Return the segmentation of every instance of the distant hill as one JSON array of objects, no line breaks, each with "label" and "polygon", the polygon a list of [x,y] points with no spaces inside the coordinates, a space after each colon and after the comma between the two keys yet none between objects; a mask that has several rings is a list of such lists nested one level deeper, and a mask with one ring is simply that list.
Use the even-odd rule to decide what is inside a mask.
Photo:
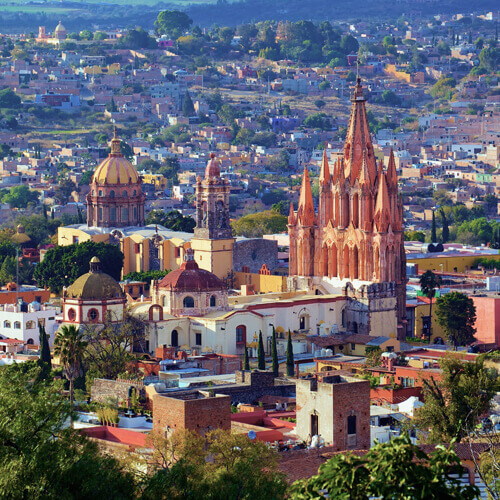
[{"label": "distant hill", "polygon": [[147,29],[151,29],[159,11],[167,9],[185,10],[194,21],[195,25],[206,27],[216,24],[220,26],[234,26],[241,24],[266,20],[288,20],[292,21],[305,20],[321,21],[328,20],[364,20],[368,22],[395,19],[404,14],[408,18],[420,18],[439,13],[443,14],[475,12],[486,12],[498,9],[498,0],[432,0],[424,2],[416,2],[412,0],[321,0],[247,0],[240,1],[214,0],[173,0],[161,3],[156,0],[119,0],[51,1],[46,2],[18,0],[0,3],[0,32],[8,33],[36,31],[41,24],[51,31],[61,19],[68,31],[74,31],[91,28],[96,25],[109,27],[135,27],[139,25]]}]

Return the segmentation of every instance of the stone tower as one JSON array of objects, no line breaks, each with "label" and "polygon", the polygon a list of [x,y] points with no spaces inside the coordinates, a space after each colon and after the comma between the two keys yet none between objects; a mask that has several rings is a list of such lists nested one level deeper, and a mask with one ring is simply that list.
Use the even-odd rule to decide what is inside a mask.
[{"label": "stone tower", "polygon": [[194,236],[191,240],[191,247],[194,251],[195,258],[200,268],[210,271],[220,278],[225,278],[232,269],[233,265],[233,246],[235,240],[232,236],[229,215],[229,195],[230,187],[227,181],[220,177],[220,166],[213,152],[206,167],[204,180],[198,177],[196,185],[196,216],[197,222],[194,232]]},{"label": "stone tower", "polygon": [[403,211],[402,202],[398,195],[397,176],[393,152],[386,171],[382,161],[377,162],[372,144],[361,83],[358,78],[352,99],[352,109],[342,159],[335,163],[331,172],[325,151],[319,181],[319,212],[315,214],[309,176],[306,168],[304,172],[297,214],[291,208],[288,222],[290,242],[289,286],[293,288],[316,288],[317,293],[331,293],[335,290],[340,290],[357,301],[357,312],[347,316],[345,328],[362,333],[396,335],[403,340],[405,334],[404,330],[406,301],[406,264],[403,233]]}]

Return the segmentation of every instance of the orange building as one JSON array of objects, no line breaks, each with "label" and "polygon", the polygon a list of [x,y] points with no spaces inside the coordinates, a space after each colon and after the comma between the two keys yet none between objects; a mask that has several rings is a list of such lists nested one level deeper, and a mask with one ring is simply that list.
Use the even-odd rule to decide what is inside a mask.
[{"label": "orange building", "polygon": [[[395,160],[391,150],[387,171],[381,161],[377,164],[371,139],[362,86],[359,78],[352,99],[352,109],[342,159],[337,160],[331,173],[326,153],[324,154],[319,183],[319,213],[315,213],[310,181],[307,168],[304,172],[297,213],[291,205],[288,223],[290,242],[290,268],[291,286],[299,289],[301,283],[308,282],[308,288],[319,278],[326,278],[346,291],[347,283],[353,296],[387,299],[395,298],[397,303],[390,305],[386,302],[384,307],[393,309],[396,314],[398,337],[404,338],[406,263],[403,238],[403,219],[402,202],[399,198]],[[366,321],[360,333],[369,333],[370,327]],[[364,324],[357,322],[357,328]]]}]

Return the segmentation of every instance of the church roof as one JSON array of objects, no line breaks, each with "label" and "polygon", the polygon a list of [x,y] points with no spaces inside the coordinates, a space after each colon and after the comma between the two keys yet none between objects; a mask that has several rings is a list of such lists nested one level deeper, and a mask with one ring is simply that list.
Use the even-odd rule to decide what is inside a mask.
[{"label": "church roof", "polygon": [[209,162],[207,164],[205,171],[205,179],[216,177],[220,177],[220,168],[219,163],[215,156],[215,153],[211,153]]},{"label": "church roof", "polygon": [[186,252],[186,259],[182,264],[180,268],[169,273],[160,281],[158,285],[160,289],[165,289],[173,291],[190,292],[201,292],[213,290],[221,290],[226,288],[226,284],[214,274],[204,269],[200,269],[193,257],[193,252]]},{"label": "church roof", "polygon": [[65,290],[64,298],[74,298],[90,300],[103,300],[116,298],[120,298],[124,296],[123,292],[118,282],[109,275],[101,271],[101,265],[100,260],[94,256],[90,262],[90,271],[80,277],[70,286]]},{"label": "church roof", "polygon": [[116,131],[111,143],[111,151],[108,157],[100,163],[93,175],[91,183],[104,184],[110,185],[117,184],[134,184],[139,182],[139,176],[134,166],[125,158],[121,152],[120,144],[121,140],[117,138]]}]

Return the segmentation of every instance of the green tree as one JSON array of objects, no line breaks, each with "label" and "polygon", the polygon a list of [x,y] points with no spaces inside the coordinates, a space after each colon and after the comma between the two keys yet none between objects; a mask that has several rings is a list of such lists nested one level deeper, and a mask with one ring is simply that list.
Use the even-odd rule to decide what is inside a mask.
[{"label": "green tree", "polygon": [[0,270],[0,284],[4,285],[15,280],[16,274],[16,257],[6,256],[3,261]]},{"label": "green tree", "polygon": [[174,38],[177,38],[187,31],[193,22],[185,12],[174,10],[167,10],[160,12],[154,24],[156,32],[160,35],[164,34]]},{"label": "green tree", "polygon": [[114,380],[122,373],[126,371],[128,365],[134,358],[131,352],[131,347],[140,345],[144,336],[144,322],[141,317],[133,316],[126,310],[122,322],[112,315],[108,315],[104,320],[103,325],[86,324],[82,329],[82,336],[87,345],[85,352],[85,363],[87,370],[87,379],[97,377]]},{"label": "green tree", "polygon": [[434,274],[431,270],[427,270],[421,276],[419,280],[422,293],[429,299],[429,317],[430,327],[429,338],[432,334],[432,306],[436,291],[436,290],[440,288],[442,281],[441,276]]},{"label": "green tree", "polygon": [[72,192],[77,191],[77,187],[75,183],[69,179],[62,179],[54,189],[54,197],[58,200],[61,205],[66,205],[70,196],[71,196]]},{"label": "green tree", "polygon": [[73,417],[73,411],[67,399],[61,396],[62,381],[48,381],[40,377],[40,368],[31,362],[0,367],[0,462],[0,490],[3,497],[12,499],[71,498],[119,498],[124,500],[136,498],[135,484],[132,475],[125,471],[122,465],[108,454],[102,454],[97,445],[73,430],[67,427],[67,420]]},{"label": "green tree", "polygon": [[8,108],[19,109],[21,105],[21,98],[15,94],[13,90],[9,88],[4,88],[6,89],[0,90],[0,108]]},{"label": "green tree", "polygon": [[436,304],[436,314],[438,322],[445,332],[448,340],[454,347],[468,345],[475,341],[474,335],[476,331],[474,326],[476,318],[476,309],[473,302],[473,299],[462,293],[458,292],[450,292],[437,299]]},{"label": "green tree", "polygon": [[87,344],[84,340],[81,331],[74,325],[63,325],[57,333],[54,342],[54,354],[59,357],[60,363],[63,367],[65,376],[69,382],[70,405],[73,406],[74,396],[74,382],[75,378],[81,375],[83,361]]},{"label": "green tree", "polygon": [[435,212],[436,211],[432,210],[432,214],[431,231],[431,242],[436,243],[437,241],[436,221],[435,214]]},{"label": "green tree", "polygon": [[488,71],[492,73],[498,71],[500,64],[500,49],[493,47],[486,47],[481,50],[479,55],[480,65]]},{"label": "green tree", "polygon": [[418,241],[424,243],[425,241],[425,233],[420,231],[405,231],[404,236],[405,241]]},{"label": "green tree", "polygon": [[449,97],[453,89],[455,88],[456,82],[453,78],[443,77],[438,80],[430,90],[431,96],[437,99],[442,98]]},{"label": "green tree", "polygon": [[2,198],[2,202],[9,204],[13,208],[26,208],[28,205],[28,203],[38,203],[39,193],[35,191],[31,191],[26,185],[19,185],[11,188]]},{"label": "green tree", "polygon": [[185,117],[189,117],[195,115],[195,110],[193,102],[190,95],[188,91],[186,90],[183,106],[183,113]]},{"label": "green tree", "polygon": [[287,376],[289,377],[293,377],[294,375],[295,370],[294,361],[293,349],[290,329],[288,332],[287,349],[286,368]]},{"label": "green tree", "polygon": [[351,35],[343,35],[340,42],[340,47],[343,52],[347,55],[348,54],[354,54],[358,52],[359,48],[359,44],[355,37]]},{"label": "green tree", "polygon": [[94,170],[88,170],[84,172],[81,177],[78,184],[79,186],[88,185],[90,184],[92,177],[94,173]]},{"label": "green tree", "polygon": [[320,99],[318,99],[314,101],[315,106],[319,109],[323,108],[326,104],[324,100]]},{"label": "green tree", "polygon": [[474,429],[479,420],[488,410],[495,391],[497,380],[497,374],[486,368],[484,364],[484,356],[479,356],[473,361],[467,362],[457,355],[450,355],[440,361],[441,374],[439,379],[433,377],[423,380],[423,396],[426,404],[418,410],[415,421],[417,427],[428,433],[427,440],[432,443],[446,443],[455,438],[459,443],[470,431]]},{"label": "green tree", "polygon": [[262,331],[259,331],[258,352],[258,369],[260,370],[264,370],[266,369],[266,365],[264,348],[262,335]]},{"label": "green tree", "polygon": [[294,483],[289,493],[291,498],[299,500],[324,498],[327,491],[329,498],[344,500],[362,500],[370,498],[397,499],[410,499],[423,498],[431,500],[453,499],[458,498],[471,500],[477,498],[479,490],[474,486],[462,485],[461,481],[452,475],[456,469],[460,469],[460,460],[452,448],[438,447],[429,456],[410,441],[409,434],[405,433],[400,437],[394,438],[387,443],[377,443],[362,458],[351,452],[338,454],[319,467],[318,475]]},{"label": "green tree", "polygon": [[153,210],[146,216],[146,224],[150,225],[155,224],[161,225],[170,230],[193,233],[197,222],[190,216],[183,216],[179,211],[170,211],[166,213],[161,210]]},{"label": "green tree", "polygon": [[278,377],[279,375],[279,366],[278,355],[277,350],[276,335],[275,327],[273,325],[272,330],[272,341],[271,346],[272,368],[274,377]]},{"label": "green tree", "polygon": [[42,324],[39,324],[40,351],[40,357],[38,363],[41,369],[41,376],[46,379],[49,375],[52,368],[50,348],[45,328]]},{"label": "green tree", "polygon": [[142,498],[146,500],[161,498],[182,499],[201,498],[209,500],[228,499],[239,499],[243,500],[260,499],[283,500],[287,486],[283,476],[278,470],[278,457],[276,452],[268,447],[265,443],[251,440],[244,434],[235,434],[222,430],[214,430],[203,437],[193,433],[183,433],[177,432],[168,438],[153,434],[153,446],[156,451],[149,463],[149,471]]},{"label": "green tree", "polygon": [[46,286],[56,293],[60,292],[62,288],[70,285],[80,276],[89,271],[89,264],[92,257],[97,256],[101,262],[102,271],[110,275],[116,280],[120,280],[124,257],[122,252],[116,246],[103,243],[97,243],[89,241],[78,244],[74,244],[66,246],[58,246],[48,250],[42,262],[35,267],[34,278],[37,282],[39,286]]},{"label": "green tree", "polygon": [[240,218],[230,223],[235,234],[252,238],[261,237],[265,234],[274,234],[286,231],[288,221],[287,217],[271,210],[253,214],[249,214]]}]

